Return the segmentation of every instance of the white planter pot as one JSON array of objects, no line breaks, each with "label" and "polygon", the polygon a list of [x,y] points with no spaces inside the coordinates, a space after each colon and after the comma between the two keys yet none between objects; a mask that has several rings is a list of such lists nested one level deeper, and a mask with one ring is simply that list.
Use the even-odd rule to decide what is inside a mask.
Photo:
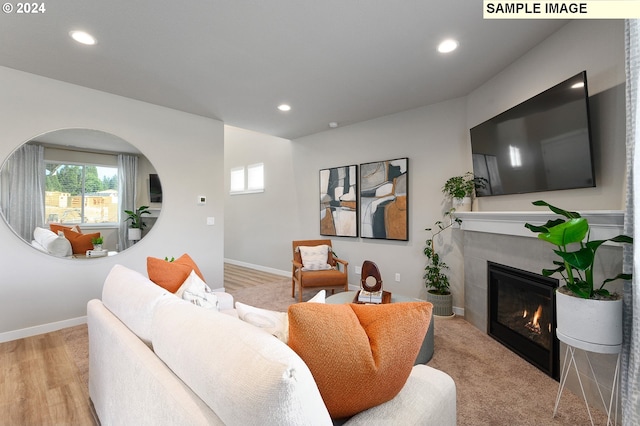
[{"label": "white planter pot", "polygon": [[556,294],[557,334],[558,339],[575,347],[595,352],[604,352],[615,351],[622,342],[622,299],[616,300],[600,300],[584,299],[571,295],[565,294],[557,289]]},{"label": "white planter pot", "polygon": [[140,240],[141,238],[141,229],[139,228],[129,228],[128,231],[128,239],[134,241]]},{"label": "white planter pot", "polygon": [[471,197],[466,197],[461,199],[455,198],[454,197],[452,205],[456,210],[458,212],[467,212],[472,210],[472,202]]}]

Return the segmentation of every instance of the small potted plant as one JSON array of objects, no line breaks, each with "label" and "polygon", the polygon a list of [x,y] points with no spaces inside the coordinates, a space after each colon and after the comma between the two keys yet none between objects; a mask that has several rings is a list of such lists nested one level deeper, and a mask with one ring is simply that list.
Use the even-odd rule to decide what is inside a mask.
[{"label": "small potted plant", "polygon": [[449,277],[444,272],[450,268],[441,258],[436,249],[435,239],[441,233],[455,224],[460,224],[462,220],[454,216],[455,209],[453,208],[444,213],[443,220],[435,221],[433,228],[426,228],[425,230],[430,233],[430,237],[426,241],[426,245],[424,249],[424,253],[427,258],[428,262],[424,269],[425,272],[423,276],[427,290],[427,300],[433,304],[433,311],[434,315],[443,316],[453,316],[452,303],[452,297],[450,289]]},{"label": "small potted plant", "polygon": [[93,245],[93,249],[96,251],[100,251],[102,250],[103,238],[102,236],[97,236],[99,237],[93,237],[91,240],[91,241]]},{"label": "small potted plant", "polygon": [[554,261],[555,269],[543,269],[542,274],[548,276],[559,273],[564,283],[556,292],[557,333],[561,340],[570,342],[574,346],[581,343],[614,346],[622,343],[622,297],[616,293],[611,293],[604,288],[607,283],[620,279],[627,280],[632,278],[631,274],[620,273],[613,278],[605,279],[598,287],[594,282],[594,270],[597,249],[607,241],[624,244],[633,244],[633,238],[625,235],[620,235],[604,240],[589,240],[590,229],[588,221],[576,212],[570,212],[541,201],[534,201],[534,205],[548,207],[551,211],[564,217],[547,221],[545,225],[538,226],[527,223],[525,227],[538,234],[538,238],[557,247],[554,252],[559,256],[559,260]]},{"label": "small potted plant", "polygon": [[467,171],[464,175],[451,177],[446,182],[441,191],[451,200],[455,208],[467,211],[471,210],[471,206],[476,189],[486,188],[487,180],[481,177],[475,177],[473,173]]},{"label": "small potted plant", "polygon": [[142,219],[142,214],[152,214],[149,210],[149,206],[141,206],[134,211],[130,210],[123,210],[129,216],[125,219],[131,222],[128,233],[129,240],[136,241],[141,239],[142,234],[142,230],[146,225]]}]

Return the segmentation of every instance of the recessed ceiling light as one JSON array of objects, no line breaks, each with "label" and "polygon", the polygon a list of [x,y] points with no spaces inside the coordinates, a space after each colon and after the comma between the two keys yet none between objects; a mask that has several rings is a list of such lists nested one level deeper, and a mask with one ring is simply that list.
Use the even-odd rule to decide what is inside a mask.
[{"label": "recessed ceiling light", "polygon": [[72,31],[68,34],[76,41],[82,44],[89,45],[94,45],[98,42],[97,41],[93,36],[86,32],[82,31]]},{"label": "recessed ceiling light", "polygon": [[456,40],[451,39],[447,39],[443,41],[438,45],[438,51],[441,53],[449,53],[457,49],[457,48],[459,44]]},{"label": "recessed ceiling light", "polygon": [[279,110],[283,112],[287,112],[291,110],[291,106],[287,104],[282,104],[277,107],[278,109]]},{"label": "recessed ceiling light", "polygon": [[336,128],[338,127],[338,123],[336,122],[330,122],[329,125],[330,128]]}]

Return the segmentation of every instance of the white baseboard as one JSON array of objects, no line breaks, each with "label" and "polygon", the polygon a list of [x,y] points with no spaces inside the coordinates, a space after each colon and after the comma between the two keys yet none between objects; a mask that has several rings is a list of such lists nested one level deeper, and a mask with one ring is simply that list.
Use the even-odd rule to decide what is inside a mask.
[{"label": "white baseboard", "polygon": [[87,317],[85,316],[70,319],[21,329],[2,333],[0,333],[0,343],[2,343],[28,337],[51,332],[70,327],[87,323]]},{"label": "white baseboard", "polygon": [[455,315],[460,317],[464,317],[464,308],[454,306],[452,309]]},{"label": "white baseboard", "polygon": [[290,270],[288,271],[279,270],[277,269],[249,263],[225,258],[224,261],[226,263],[249,268],[257,270],[264,272],[282,276],[287,277],[291,277],[292,272]]}]

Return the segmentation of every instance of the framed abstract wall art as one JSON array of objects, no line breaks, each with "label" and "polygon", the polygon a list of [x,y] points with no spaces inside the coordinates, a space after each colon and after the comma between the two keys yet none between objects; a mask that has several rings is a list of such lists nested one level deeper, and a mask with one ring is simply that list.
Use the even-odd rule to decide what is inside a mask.
[{"label": "framed abstract wall art", "polygon": [[408,158],[401,158],[392,160],[360,164],[360,237],[366,238],[408,241]]},{"label": "framed abstract wall art", "polygon": [[320,170],[320,234],[324,236],[335,236],[358,237],[358,223],[357,182],[357,165],[345,166]]}]

